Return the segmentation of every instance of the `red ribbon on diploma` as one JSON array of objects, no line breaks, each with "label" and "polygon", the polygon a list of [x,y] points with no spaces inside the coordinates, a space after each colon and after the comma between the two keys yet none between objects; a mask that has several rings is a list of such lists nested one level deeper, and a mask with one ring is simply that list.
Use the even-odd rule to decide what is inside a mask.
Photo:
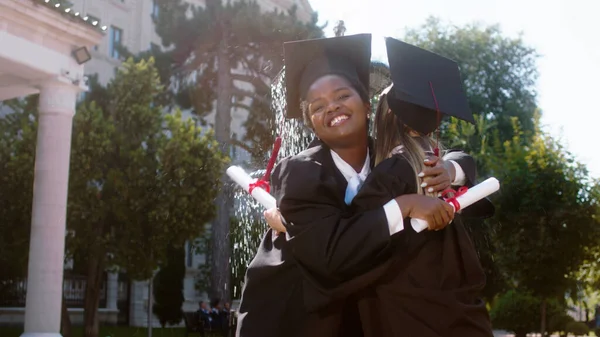
[{"label": "red ribbon on diploma", "polygon": [[[462,187],[461,187],[456,191],[452,189],[448,189],[443,191],[442,193],[442,197],[446,202],[450,203],[454,206],[455,210],[455,212],[458,212],[461,208],[460,204],[457,200],[458,197],[464,194],[468,191],[468,187],[464,186]],[[447,196],[452,193],[453,195],[454,196],[448,198]]]},{"label": "red ribbon on diploma", "polygon": [[266,170],[265,174],[260,179],[253,183],[249,184],[249,193],[252,194],[253,189],[257,187],[263,188],[265,191],[270,192],[270,185],[269,183],[271,172],[275,164],[282,142],[281,137],[277,137],[275,141],[273,150],[270,157]]}]

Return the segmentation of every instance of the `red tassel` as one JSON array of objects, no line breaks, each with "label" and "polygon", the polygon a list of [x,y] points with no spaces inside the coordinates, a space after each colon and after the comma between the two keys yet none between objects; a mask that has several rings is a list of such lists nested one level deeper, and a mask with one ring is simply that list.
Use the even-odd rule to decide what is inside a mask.
[{"label": "red tassel", "polygon": [[440,131],[440,124],[441,114],[439,110],[438,102],[436,98],[433,86],[431,81],[429,81],[429,83],[432,95],[435,105],[437,113],[437,125],[438,123],[437,130],[436,147],[434,151],[435,156],[439,157],[440,155],[439,145]]},{"label": "red tassel", "polygon": [[282,142],[282,141],[281,137],[277,137],[275,141],[273,150],[266,169],[265,175],[263,176],[263,180],[269,181],[271,173],[276,161]]},{"label": "red tassel", "polygon": [[270,192],[270,186],[269,182],[272,170],[275,164],[282,142],[281,137],[277,137],[275,141],[273,150],[270,157],[265,173],[262,178],[261,178],[254,183],[250,184],[249,189],[249,193],[251,194],[254,188],[259,187],[264,189],[265,191]]}]

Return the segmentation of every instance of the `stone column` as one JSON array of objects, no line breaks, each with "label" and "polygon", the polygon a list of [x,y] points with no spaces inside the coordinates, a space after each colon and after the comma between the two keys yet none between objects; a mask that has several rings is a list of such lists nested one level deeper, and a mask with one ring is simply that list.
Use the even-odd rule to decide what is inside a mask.
[{"label": "stone column", "polygon": [[117,310],[118,294],[118,273],[110,272],[107,278],[107,300],[106,305],[107,309]]},{"label": "stone column", "polygon": [[33,193],[32,218],[28,270],[24,337],[60,337],[60,332],[66,224],[66,214],[70,156],[72,125],[73,117],[75,112],[76,96],[80,88],[56,79],[40,86],[39,109],[39,119],[36,152]]}]

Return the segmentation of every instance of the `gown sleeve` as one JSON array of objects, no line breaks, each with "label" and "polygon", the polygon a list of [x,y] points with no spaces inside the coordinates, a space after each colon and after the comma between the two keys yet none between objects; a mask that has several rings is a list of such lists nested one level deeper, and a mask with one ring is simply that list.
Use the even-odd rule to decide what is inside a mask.
[{"label": "gown sleeve", "polygon": [[471,187],[475,184],[477,173],[477,167],[475,159],[471,156],[461,151],[453,150],[449,150],[444,154],[443,159],[446,161],[453,161],[457,163],[462,169],[465,175],[466,183],[465,181],[465,186]]},{"label": "gown sleeve", "polygon": [[322,288],[333,288],[346,281],[373,268],[373,260],[384,254],[390,243],[390,234],[385,213],[382,207],[360,212],[353,212],[343,203],[343,190],[334,176],[334,172],[313,161],[297,159],[293,157],[281,162],[275,169],[272,176],[273,191],[287,231],[288,241],[292,248],[292,253],[297,263],[304,273]]}]

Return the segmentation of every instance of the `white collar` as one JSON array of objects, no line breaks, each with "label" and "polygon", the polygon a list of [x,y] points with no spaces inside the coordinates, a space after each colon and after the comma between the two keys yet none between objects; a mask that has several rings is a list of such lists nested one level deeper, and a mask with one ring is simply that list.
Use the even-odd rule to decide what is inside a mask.
[{"label": "white collar", "polygon": [[332,158],[334,163],[338,169],[343,175],[347,181],[350,181],[353,177],[358,176],[362,182],[364,181],[371,171],[370,166],[370,156],[369,149],[367,149],[367,155],[364,163],[360,173],[358,173],[334,151],[330,150]]}]

